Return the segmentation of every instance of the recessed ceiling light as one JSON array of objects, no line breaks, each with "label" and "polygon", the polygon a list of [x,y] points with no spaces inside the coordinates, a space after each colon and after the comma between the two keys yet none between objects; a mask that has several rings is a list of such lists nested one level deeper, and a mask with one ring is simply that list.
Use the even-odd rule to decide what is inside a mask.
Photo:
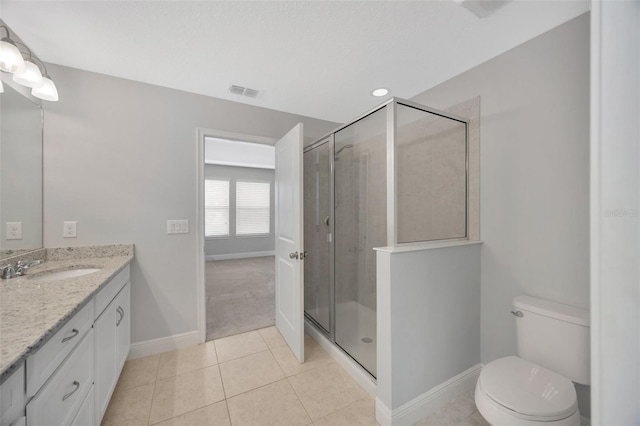
[{"label": "recessed ceiling light", "polygon": [[371,93],[373,96],[380,97],[387,95],[389,92],[389,90],[384,88],[380,88],[373,90]]}]

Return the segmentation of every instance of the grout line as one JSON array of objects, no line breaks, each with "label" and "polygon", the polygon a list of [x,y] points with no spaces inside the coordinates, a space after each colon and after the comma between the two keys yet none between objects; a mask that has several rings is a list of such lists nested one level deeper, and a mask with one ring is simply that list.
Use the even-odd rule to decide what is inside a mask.
[{"label": "grout line", "polygon": [[150,417],[153,406],[154,399],[155,399],[156,384],[154,381],[153,386],[153,388],[151,402],[149,406],[149,411],[148,409],[146,424],[149,425],[150,423]]}]

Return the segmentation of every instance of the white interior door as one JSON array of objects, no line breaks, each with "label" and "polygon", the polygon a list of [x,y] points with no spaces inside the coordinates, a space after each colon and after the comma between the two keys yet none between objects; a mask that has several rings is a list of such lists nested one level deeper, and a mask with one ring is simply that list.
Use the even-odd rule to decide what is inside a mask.
[{"label": "white interior door", "polygon": [[275,144],[276,151],[275,166],[275,236],[276,266],[275,279],[276,313],[276,325],[300,363],[304,362],[304,321],[303,250],[303,201],[302,168],[303,124],[299,123]]}]

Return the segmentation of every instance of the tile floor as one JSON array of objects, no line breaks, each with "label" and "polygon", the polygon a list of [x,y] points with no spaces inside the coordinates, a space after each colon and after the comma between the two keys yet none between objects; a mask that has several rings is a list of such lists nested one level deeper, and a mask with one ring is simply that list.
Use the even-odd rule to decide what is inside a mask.
[{"label": "tile floor", "polygon": [[[219,425],[271,425],[278,426],[295,425],[338,426],[375,425],[375,400],[362,390],[340,366],[310,337],[305,339],[306,363],[299,364],[274,326],[208,342],[197,346],[134,360],[127,361],[102,422],[102,426],[153,425],[185,425],[196,426]],[[487,425],[475,409],[473,393],[463,395],[417,425]]]},{"label": "tile floor", "polygon": [[264,328],[275,324],[275,260],[274,256],[253,258],[215,261],[206,262],[206,288],[207,340],[216,339],[249,331]]}]

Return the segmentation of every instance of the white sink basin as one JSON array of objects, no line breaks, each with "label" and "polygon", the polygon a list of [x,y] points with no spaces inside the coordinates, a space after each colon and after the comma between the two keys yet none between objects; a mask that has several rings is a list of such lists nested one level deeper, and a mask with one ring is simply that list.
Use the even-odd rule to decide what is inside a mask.
[{"label": "white sink basin", "polygon": [[102,269],[90,268],[80,268],[78,269],[73,269],[63,270],[48,272],[44,272],[37,274],[29,278],[34,279],[53,281],[75,278],[94,273],[99,271]]}]

